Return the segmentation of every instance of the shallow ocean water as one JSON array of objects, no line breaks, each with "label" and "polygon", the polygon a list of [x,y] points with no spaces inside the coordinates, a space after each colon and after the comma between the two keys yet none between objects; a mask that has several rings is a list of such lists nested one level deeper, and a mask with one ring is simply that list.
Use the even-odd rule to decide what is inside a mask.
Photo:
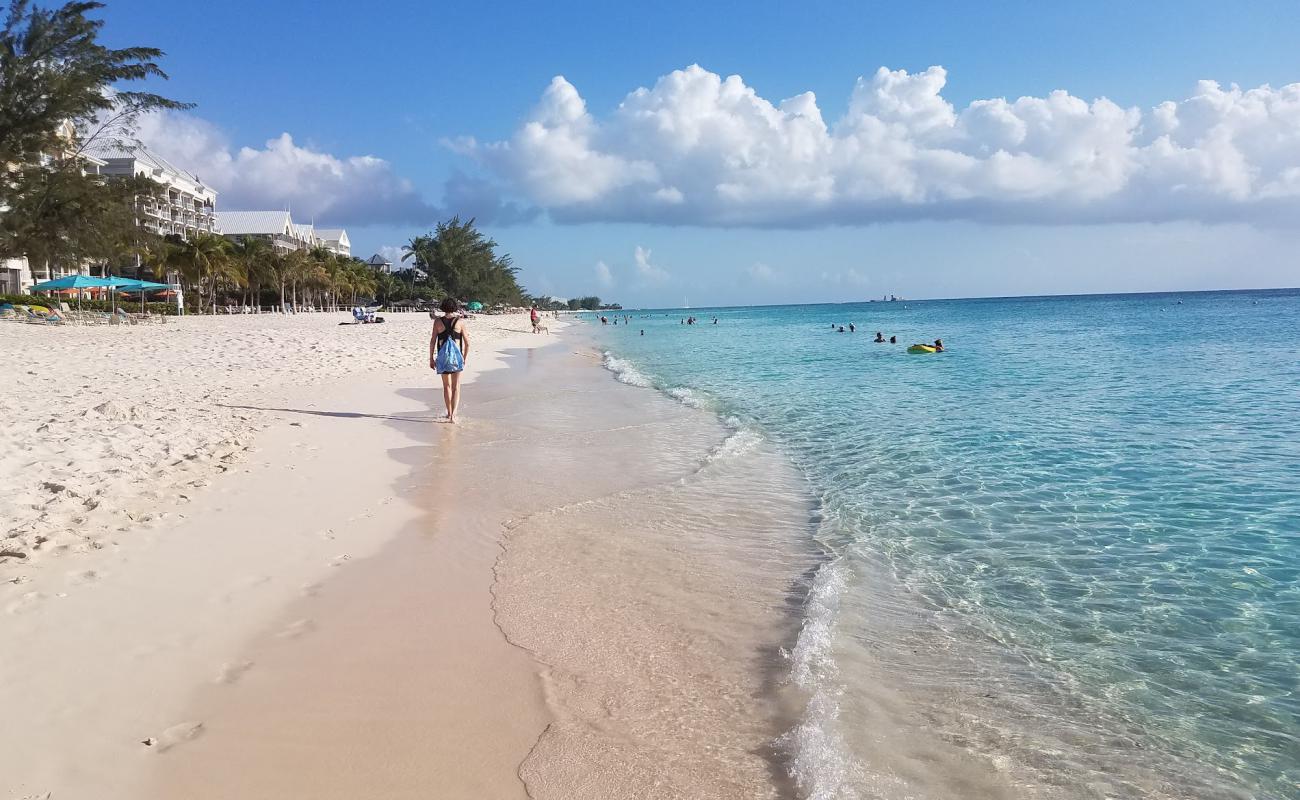
[{"label": "shallow ocean water", "polygon": [[[810,699],[800,721],[779,740],[803,797],[1295,797],[1300,791],[1300,291],[1275,291],[942,301],[630,312],[631,325],[594,326],[609,367],[622,379],[716,412],[739,432],[777,447],[799,467],[821,503],[816,537],[829,553],[803,609],[802,633],[789,655],[790,678]],[[909,355],[905,347],[940,336],[949,349],[941,355]],[[871,343],[876,330],[900,338],[897,345]],[[688,312],[701,324],[680,325]]]}]

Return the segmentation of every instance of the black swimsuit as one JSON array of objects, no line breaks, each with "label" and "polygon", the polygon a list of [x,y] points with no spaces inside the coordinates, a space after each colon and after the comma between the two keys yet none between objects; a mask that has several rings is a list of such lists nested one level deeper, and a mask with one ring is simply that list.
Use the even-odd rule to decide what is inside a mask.
[{"label": "black swimsuit", "polygon": [[452,322],[452,327],[449,329],[445,321],[443,324],[444,330],[438,334],[438,346],[439,350],[448,338],[455,339],[459,347],[463,350],[463,332],[455,328],[456,322]]}]

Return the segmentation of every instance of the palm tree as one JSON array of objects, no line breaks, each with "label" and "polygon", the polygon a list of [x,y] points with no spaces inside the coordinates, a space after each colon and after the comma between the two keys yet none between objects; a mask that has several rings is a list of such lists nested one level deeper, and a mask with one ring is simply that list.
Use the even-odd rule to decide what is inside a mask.
[{"label": "palm tree", "polygon": [[363,264],[356,262],[352,262],[343,269],[343,274],[351,292],[352,304],[356,304],[359,295],[367,295],[374,296],[378,287],[378,281],[374,272]]},{"label": "palm tree", "polygon": [[432,237],[424,235],[411,238],[403,248],[402,262],[413,260],[410,276],[411,293],[414,297],[416,269],[422,269],[426,274],[430,274],[428,266],[430,251],[433,241]]},{"label": "palm tree", "polygon": [[286,296],[286,286],[288,285],[293,267],[292,263],[288,256],[273,250],[267,260],[269,272],[278,291],[279,308],[282,313],[286,310],[285,302]]},{"label": "palm tree", "polygon": [[275,279],[275,273],[271,262],[273,255],[271,246],[265,239],[254,237],[241,237],[234,242],[231,248],[232,257],[239,266],[243,274],[244,282],[253,300],[251,304],[260,307],[260,299],[261,287],[266,283]]},{"label": "palm tree", "polygon": [[[218,279],[230,276],[228,251],[229,245],[228,241],[220,237],[200,232],[187,241],[183,241],[176,245],[168,256],[168,265],[177,268],[184,277],[197,284],[201,301],[206,282],[210,312],[215,314],[216,296],[216,287]],[[200,301],[199,308],[204,305]]]}]

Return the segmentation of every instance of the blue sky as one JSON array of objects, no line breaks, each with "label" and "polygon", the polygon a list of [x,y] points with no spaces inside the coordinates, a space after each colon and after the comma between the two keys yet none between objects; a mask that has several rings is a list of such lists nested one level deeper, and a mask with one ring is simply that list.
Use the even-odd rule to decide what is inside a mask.
[{"label": "blue sky", "polygon": [[[1294,196],[1300,195],[1300,100],[1281,89],[1300,80],[1300,7],[1293,3],[1251,3],[1245,10],[1198,2],[1001,4],[747,3],[621,5],[602,3],[463,4],[311,2],[188,4],[150,0],[109,0],[105,37],[113,46],[148,44],[166,50],[167,93],[199,104],[190,116],[151,122],[142,138],[217,186],[222,208],[292,205],[295,215],[347,226],[359,255],[398,245],[445,213],[477,214],[519,265],[528,288],[564,296],[592,292],[633,305],[854,300],[890,293],[918,297],[1300,285]],[[782,106],[807,91],[816,98]]]}]

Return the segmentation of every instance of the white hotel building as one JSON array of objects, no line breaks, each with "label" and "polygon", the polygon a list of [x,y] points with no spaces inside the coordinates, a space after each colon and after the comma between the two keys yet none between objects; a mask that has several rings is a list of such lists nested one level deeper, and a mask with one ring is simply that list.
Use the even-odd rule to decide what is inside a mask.
[{"label": "white hotel building", "polygon": [[[101,146],[79,156],[84,171],[109,176],[149,178],[164,187],[161,196],[136,198],[136,224],[160,236],[174,235],[186,240],[199,233],[222,235],[228,238],[256,237],[266,239],[279,254],[321,247],[335,254],[350,258],[352,246],[344,229],[315,229],[313,224],[295,224],[288,211],[216,211],[217,191],[203,182],[198,176],[179,168],[143,146],[128,147]],[[76,268],[29,264],[26,258],[0,254],[0,293],[21,293],[36,282],[88,271],[86,265]]]},{"label": "white hotel building", "polygon": [[333,254],[351,256],[350,242],[344,229],[315,229],[313,224],[294,223],[288,210],[276,211],[222,211],[216,215],[216,232],[230,239],[260,238],[269,242],[276,251],[282,254],[294,251],[322,247]]},{"label": "white hotel building", "polygon": [[[159,197],[137,197],[136,202],[136,224],[159,235],[176,235],[187,240],[197,233],[215,233],[214,221],[217,192],[205,184],[195,175],[179,168],[144,147],[124,148],[106,145],[92,148],[78,156],[84,172],[111,177],[146,177],[161,185],[163,190]],[[78,268],[29,264],[25,257],[0,258],[0,292],[22,293],[34,283],[87,271],[85,264]]]},{"label": "white hotel building", "polygon": [[129,149],[105,148],[94,150],[93,154],[104,163],[99,172],[105,176],[146,177],[162,185],[164,189],[161,197],[137,197],[137,225],[161,236],[176,235],[186,240],[198,233],[213,234],[216,230],[214,225],[217,191],[205,184],[195,175],[179,168],[144,147],[134,147]]}]

